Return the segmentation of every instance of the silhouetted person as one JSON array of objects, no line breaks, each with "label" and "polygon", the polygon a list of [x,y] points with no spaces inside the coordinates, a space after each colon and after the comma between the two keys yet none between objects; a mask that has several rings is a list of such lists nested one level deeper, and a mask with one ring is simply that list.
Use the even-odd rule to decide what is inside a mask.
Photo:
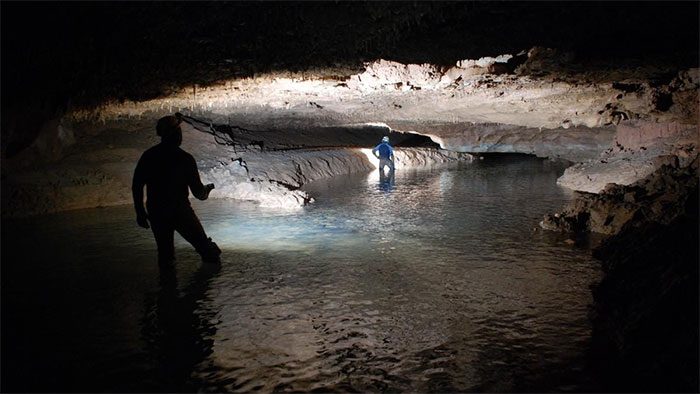
[{"label": "silhouetted person", "polygon": [[[167,116],[160,119],[157,124],[157,133],[161,138],[161,143],[148,149],[139,160],[134,173],[132,190],[138,225],[144,228],[149,228],[149,221],[157,244],[159,265],[163,268],[170,268],[175,259],[174,250],[174,231],[176,231],[195,248],[205,262],[218,263],[221,252],[217,245],[207,236],[199,220],[190,205],[188,188],[197,199],[206,200],[214,184],[202,185],[194,157],[179,147],[182,141],[181,118],[174,116]],[[147,192],[146,210],[143,201],[143,188],[145,184]]]},{"label": "silhouetted person", "polygon": [[389,136],[384,136],[381,143],[375,147],[372,151],[373,155],[379,159],[379,166],[380,174],[384,173],[384,167],[388,165],[391,174],[393,175],[394,167],[394,156],[393,149],[389,143]]}]

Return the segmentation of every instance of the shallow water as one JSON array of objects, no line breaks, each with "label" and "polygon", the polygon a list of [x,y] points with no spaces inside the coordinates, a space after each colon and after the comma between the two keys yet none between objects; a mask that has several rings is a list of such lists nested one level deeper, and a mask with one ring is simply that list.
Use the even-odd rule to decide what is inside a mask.
[{"label": "shallow water", "polygon": [[252,204],[220,200],[193,203],[207,230],[224,251],[221,267],[202,265],[192,248],[177,238],[177,274],[160,276],[155,260],[155,246],[149,231],[136,228],[131,207],[92,209],[3,222],[2,235],[2,384],[4,391],[285,391],[580,391],[595,388],[584,362],[591,327],[586,315],[591,301],[589,286],[600,278],[599,267],[586,250],[567,245],[561,235],[532,231],[545,213],[558,210],[573,196],[554,182],[564,169],[559,164],[523,156],[500,156],[454,168],[397,171],[393,184],[380,182],[378,173],[352,175],[306,186],[317,202],[299,211],[283,212],[261,209]]}]

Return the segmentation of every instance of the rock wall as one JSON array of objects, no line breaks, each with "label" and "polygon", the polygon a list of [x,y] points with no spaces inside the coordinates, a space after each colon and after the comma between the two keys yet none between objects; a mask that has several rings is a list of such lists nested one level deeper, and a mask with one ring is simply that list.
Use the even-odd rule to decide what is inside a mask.
[{"label": "rock wall", "polygon": [[[26,157],[17,157],[17,162],[11,162],[12,170],[2,177],[2,215],[19,217],[75,209],[125,204],[131,204],[131,176],[141,153],[150,146],[158,142],[154,135],[122,130],[113,130],[79,136],[80,143],[59,160],[25,162]],[[372,170],[376,165],[371,157],[369,148],[303,149],[265,151],[249,146],[228,146],[217,143],[215,137],[189,128],[184,134],[183,148],[195,156],[203,182],[216,184],[216,189],[210,194],[210,198],[230,198],[254,201],[263,206],[281,209],[296,209],[313,200],[300,187],[309,181],[345,174]],[[472,155],[441,151],[431,148],[396,148],[397,168],[439,165],[471,160]]]},{"label": "rock wall", "polygon": [[590,232],[607,235],[615,235],[627,226],[642,220],[667,224],[682,212],[698,183],[698,154],[696,154],[693,161],[682,167],[677,160],[671,164],[665,164],[646,177],[630,185],[620,185],[611,183],[599,193],[578,192],[576,197],[563,212],[547,215],[540,224],[544,229],[582,234]]},{"label": "rock wall", "polygon": [[699,322],[698,285],[698,189],[696,181],[691,188],[683,206],[677,206],[661,220],[638,220],[623,227],[619,233],[607,239],[594,252],[594,256],[603,262],[604,278],[593,290],[594,308],[591,315],[593,322],[593,354],[597,369],[607,390],[614,392],[697,392],[699,388],[698,333]]},{"label": "rock wall", "polygon": [[665,123],[657,123],[638,121],[629,121],[618,124],[612,144],[598,157],[578,163],[567,169],[556,183],[574,190],[592,193],[598,193],[604,190],[608,184],[630,185],[648,176],[665,164],[672,164],[678,161],[678,166],[685,167],[697,156],[700,134],[700,130],[697,124],[682,124],[677,122]]},{"label": "rock wall", "polygon": [[[609,145],[616,126],[625,121],[661,122],[697,125],[698,68],[677,70],[652,66],[614,69],[598,67],[584,70],[574,62],[571,54],[553,49],[536,47],[522,53],[461,60],[449,68],[431,64],[405,64],[384,60],[365,63],[365,71],[357,74],[328,76],[322,73],[269,73],[250,78],[231,79],[208,87],[193,86],[173,93],[167,97],[137,102],[107,103],[94,110],[72,112],[70,118],[108,120],[140,117],[152,119],[178,111],[197,117],[206,117],[216,122],[243,125],[252,130],[294,127],[298,129],[345,127],[355,124],[382,123],[394,130],[410,131],[429,136],[445,149],[467,152],[518,152],[565,159],[574,162],[597,158]],[[672,76],[659,81],[659,74]]]},{"label": "rock wall", "polygon": [[698,307],[699,220],[698,215],[698,164],[700,157],[696,154],[683,162],[673,155],[671,162],[660,166],[646,177],[629,185],[608,184],[599,194],[580,192],[565,212],[546,216],[540,225],[545,229],[570,232],[576,238],[585,238],[589,232],[604,234],[604,238],[593,250],[593,256],[601,261],[605,274],[601,282],[593,287],[594,303],[592,310],[593,334],[591,361],[600,377],[604,391],[673,392],[694,392],[698,390]]},{"label": "rock wall", "polygon": [[[202,177],[217,185],[217,189],[211,194],[211,198],[230,198],[255,201],[262,206],[275,208],[294,209],[313,201],[307,194],[298,188],[309,182],[320,179],[352,173],[366,172],[376,168],[377,162],[371,157],[370,148],[359,149],[313,150],[258,153],[242,155],[248,159],[235,160],[231,164],[216,166],[202,170]],[[472,155],[421,148],[396,148],[395,153],[395,162],[397,170],[404,168],[431,166],[449,164],[472,160]]]},{"label": "rock wall", "polygon": [[[297,188],[308,179],[337,174],[336,165],[352,171],[369,166],[358,160],[358,154],[328,153],[327,163],[315,156],[314,149],[331,150],[373,145],[385,133],[400,142],[411,138],[397,130],[428,136],[446,150],[461,152],[516,152],[583,162],[568,170],[558,183],[579,191],[600,192],[608,183],[629,184],[649,174],[660,165],[677,160],[682,167],[693,157],[697,130],[698,69],[673,71],[672,77],[658,82],[658,68],[581,71],[566,52],[536,47],[526,52],[459,61],[447,68],[429,64],[404,64],[382,60],[368,63],[361,74],[335,76],[282,72],[226,81],[216,85],[179,90],[166,97],[138,102],[108,103],[94,110],[72,111],[57,122],[48,124],[31,147],[10,158],[3,156],[3,194],[3,215],[48,212],[64,209],[128,202],[129,175],[140,151],[153,144],[152,127],[158,117],[180,111],[207,124],[235,130],[231,140],[218,141],[231,146],[225,147],[213,141],[221,137],[192,132],[191,150],[214,179],[242,176],[241,168],[231,167],[234,161],[245,162],[252,180],[235,190],[221,182],[217,193],[238,198],[256,198],[265,204],[291,206],[308,200]],[[131,125],[129,133],[102,129],[121,124]],[[443,157],[426,154],[411,160],[443,161]],[[82,132],[74,131],[71,125],[86,124]],[[78,185],[76,194],[67,193],[69,185]]]},{"label": "rock wall", "polygon": [[[561,159],[573,162],[577,162],[599,157],[604,150],[609,147],[614,135],[614,129],[607,127],[590,128],[586,127],[573,127],[565,129],[548,129],[530,128],[505,124],[480,123],[482,124],[439,124],[423,125],[416,127],[421,134],[429,136],[444,149],[457,152],[484,153],[523,153],[545,158]],[[411,127],[400,125],[397,127]]]}]

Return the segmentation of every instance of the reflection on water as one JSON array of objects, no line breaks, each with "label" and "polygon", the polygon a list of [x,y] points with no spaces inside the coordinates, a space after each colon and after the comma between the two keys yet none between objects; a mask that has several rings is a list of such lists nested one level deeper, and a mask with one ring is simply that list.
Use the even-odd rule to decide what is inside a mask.
[{"label": "reflection on water", "polygon": [[261,209],[252,204],[213,200],[194,204],[207,230],[224,251],[221,268],[201,264],[195,252],[181,239],[177,244],[177,273],[158,273],[152,234],[136,228],[131,207],[97,209],[3,223],[3,389],[89,391],[248,391],[252,390],[413,391],[566,391],[592,389],[582,360],[590,330],[586,315],[590,297],[589,285],[598,279],[597,265],[585,251],[569,247],[559,235],[532,231],[544,213],[558,209],[572,196],[554,183],[563,168],[555,163],[522,157],[505,157],[449,169],[399,170],[390,181],[376,171],[307,185],[317,202],[300,212],[284,213]]},{"label": "reflection on water", "polygon": [[146,307],[142,324],[143,334],[149,352],[156,362],[157,370],[155,389],[173,392],[184,390],[194,392],[199,386],[191,381],[190,374],[194,367],[206,359],[212,352],[213,338],[216,332],[216,312],[207,307],[209,300],[207,294],[209,282],[220,270],[219,264],[202,264],[193,276],[187,288],[179,291],[177,276],[175,270],[164,270],[159,273],[159,286],[156,300]]}]

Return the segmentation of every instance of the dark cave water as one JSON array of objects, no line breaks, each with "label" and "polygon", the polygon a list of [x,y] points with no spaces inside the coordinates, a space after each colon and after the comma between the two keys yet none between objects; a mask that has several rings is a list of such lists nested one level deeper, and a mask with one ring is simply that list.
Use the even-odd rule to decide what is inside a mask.
[{"label": "dark cave water", "polygon": [[151,232],[137,228],[131,206],[84,210],[2,222],[2,391],[391,391],[594,391],[595,383],[585,364],[591,329],[587,314],[592,299],[589,285],[600,279],[599,265],[586,250],[566,244],[564,236],[533,230],[544,213],[559,210],[573,195],[554,183],[565,166],[525,156],[504,155],[453,168],[397,171],[393,184],[380,181],[378,172],[341,177],[311,184],[306,188],[318,201],[300,211],[282,212],[261,209],[252,204],[223,200],[192,202],[208,232],[224,250],[222,266],[203,265],[189,245],[177,238],[178,267],[175,275],[159,274]]}]

